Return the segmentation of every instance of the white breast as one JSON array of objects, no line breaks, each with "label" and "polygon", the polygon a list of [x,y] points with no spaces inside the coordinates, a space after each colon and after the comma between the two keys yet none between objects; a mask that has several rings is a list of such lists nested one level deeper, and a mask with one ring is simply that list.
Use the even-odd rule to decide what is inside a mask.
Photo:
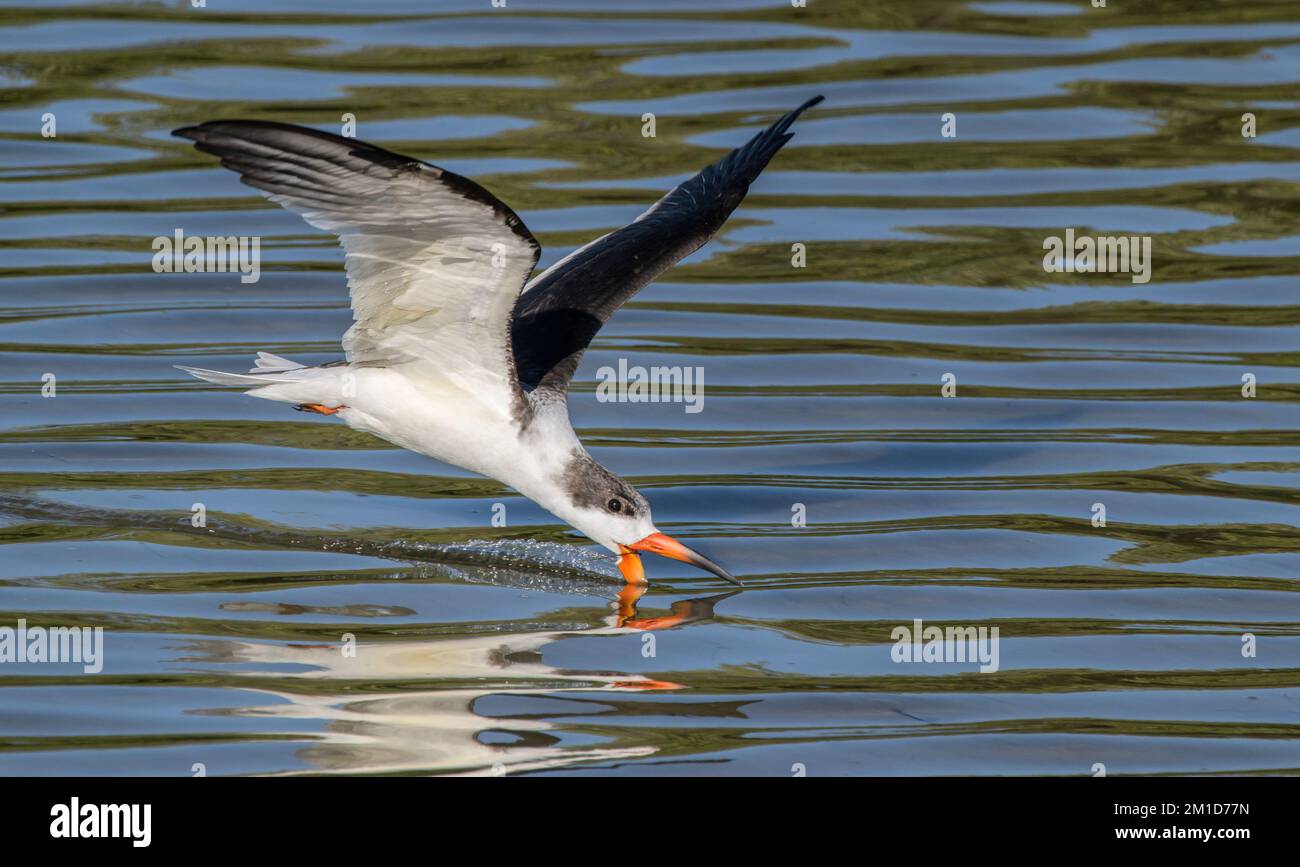
[{"label": "white breast", "polygon": [[504,389],[468,390],[449,378],[430,376],[427,367],[414,371],[400,366],[389,368],[355,368],[355,394],[342,400],[347,407],[338,416],[354,429],[367,431],[404,448],[504,482],[548,507],[546,490],[554,486],[553,478],[578,442],[565,413],[562,426],[552,420],[521,433],[511,392]]}]

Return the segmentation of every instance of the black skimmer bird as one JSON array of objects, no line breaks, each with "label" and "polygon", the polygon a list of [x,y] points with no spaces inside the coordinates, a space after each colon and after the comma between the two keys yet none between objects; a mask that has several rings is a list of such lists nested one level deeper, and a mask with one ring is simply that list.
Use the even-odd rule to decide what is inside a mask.
[{"label": "black skimmer bird", "polygon": [[787,131],[799,114],[823,99],[817,95],[668,193],[630,224],[584,245],[530,281],[541,247],[516,212],[465,176],[360,141],[284,123],[238,120],[214,121],[174,131],[279,204],[299,214],[311,225],[337,234],[344,248],[354,322],[341,340],[347,360],[309,367],[263,352],[248,374],[180,367],[201,380],[247,387],[249,394],[332,416],[402,447],[504,482],[616,554],[620,571],[629,584],[645,583],[639,552],[649,551],[698,566],[732,583],[741,583],[710,559],[656,529],[645,497],[590,456],[570,425],[567,388],[583,353],[602,325],[637,291],[710,239],[745,197],[749,187],[792,134]]}]

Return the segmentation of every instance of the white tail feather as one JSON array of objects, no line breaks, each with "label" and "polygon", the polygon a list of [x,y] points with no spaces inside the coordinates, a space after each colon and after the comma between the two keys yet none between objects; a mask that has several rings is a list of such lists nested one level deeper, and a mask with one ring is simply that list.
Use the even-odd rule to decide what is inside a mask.
[{"label": "white tail feather", "polygon": [[250,396],[290,403],[317,403],[331,407],[342,406],[344,376],[348,368],[339,366],[319,367],[305,366],[268,353],[259,353],[256,367],[248,373],[236,373],[177,365],[177,368],[199,379],[219,385],[243,387]]},{"label": "white tail feather", "polygon": [[205,381],[223,385],[240,385],[253,387],[264,386],[279,382],[291,382],[300,381],[302,377],[292,377],[268,373],[256,374],[245,374],[219,371],[176,365],[175,367]]},{"label": "white tail feather", "polygon": [[306,366],[293,361],[267,352],[258,351],[254,367],[249,373],[284,371],[300,369]]}]

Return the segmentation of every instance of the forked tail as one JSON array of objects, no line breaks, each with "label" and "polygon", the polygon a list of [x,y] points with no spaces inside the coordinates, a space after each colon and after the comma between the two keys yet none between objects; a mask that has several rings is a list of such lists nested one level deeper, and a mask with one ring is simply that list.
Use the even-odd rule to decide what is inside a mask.
[{"label": "forked tail", "polygon": [[309,367],[270,353],[259,352],[253,368],[247,373],[228,372],[180,365],[175,366],[199,379],[220,385],[245,387],[249,395],[291,403],[316,404],[328,407],[341,405],[339,384],[341,367]]},{"label": "forked tail", "polygon": [[265,386],[272,382],[284,382],[301,381],[304,376],[281,376],[290,372],[310,370],[306,366],[273,354],[259,351],[253,368],[246,374],[227,372],[177,365],[175,367],[205,381],[223,385],[238,385]]}]

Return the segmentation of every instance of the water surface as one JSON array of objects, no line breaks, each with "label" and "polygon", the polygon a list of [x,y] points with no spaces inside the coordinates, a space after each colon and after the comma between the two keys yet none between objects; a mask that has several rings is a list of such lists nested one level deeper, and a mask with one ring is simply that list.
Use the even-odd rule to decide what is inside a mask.
[{"label": "water surface", "polygon": [[[0,23],[0,625],[104,626],[107,659],[99,674],[60,664],[0,664],[0,774],[291,774],[1037,774],[1291,773],[1300,768],[1300,513],[1300,302],[1300,13],[1287,4],[999,2],[817,0],[800,10],[781,0],[516,0],[496,11],[485,0],[91,5],[4,0]],[[571,415],[596,457],[646,492],[661,528],[709,552],[746,581],[743,593],[670,560],[646,561],[653,584],[640,599],[623,592],[609,557],[508,488],[280,405],[194,382],[171,364],[243,370],[258,349],[316,364],[334,359],[350,319],[340,253],[331,238],[265,201],[167,131],[212,118],[250,116],[336,129],[347,112],[364,138],[477,178],[516,209],[545,246],[542,266],[635,216],[664,190],[816,92],[826,94],[717,240],[637,296],[600,334],[575,378]],[[189,235],[262,235],[263,277],[152,274],[150,241],[179,228]],[[1152,235],[1153,278],[1043,272],[1042,239],[1065,232]],[[619,362],[703,367],[705,407],[597,402],[596,370]],[[896,663],[891,631],[914,622],[999,629],[999,663]],[[958,137],[940,137],[940,115],[957,113]],[[1259,136],[1242,138],[1242,113],[1255,114]],[[641,137],[644,112],[657,114],[657,137]],[[57,117],[57,138],[40,136],[43,114]],[[791,267],[794,243],[806,245],[806,267]]]}]

